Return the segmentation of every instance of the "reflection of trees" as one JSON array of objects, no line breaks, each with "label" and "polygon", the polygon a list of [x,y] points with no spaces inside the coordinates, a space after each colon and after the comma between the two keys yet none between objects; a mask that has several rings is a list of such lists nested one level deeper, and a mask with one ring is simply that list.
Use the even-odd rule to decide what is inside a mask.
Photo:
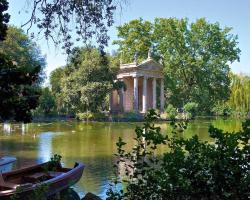
[{"label": "reflection of trees", "polygon": [[62,133],[48,132],[44,132],[39,135],[38,158],[39,162],[45,162],[49,161],[52,156],[52,142],[53,138],[61,134]]},{"label": "reflection of trees", "polygon": [[223,129],[225,131],[231,132],[236,131],[242,130],[241,129],[242,120],[236,119],[231,118],[233,119],[228,118],[230,119],[216,118],[218,119],[213,120],[212,125],[216,127],[216,128]]}]

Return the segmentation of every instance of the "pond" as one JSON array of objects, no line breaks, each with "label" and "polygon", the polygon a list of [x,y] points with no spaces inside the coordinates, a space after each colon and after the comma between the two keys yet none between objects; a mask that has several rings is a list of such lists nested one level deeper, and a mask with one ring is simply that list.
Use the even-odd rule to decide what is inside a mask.
[{"label": "pond", "polygon": [[[17,157],[16,167],[25,166],[35,163],[47,162],[53,154],[60,154],[63,158],[63,165],[72,167],[75,161],[83,162],[86,166],[82,179],[73,187],[81,197],[88,192],[94,193],[104,198],[110,180],[113,176],[113,155],[116,151],[116,142],[120,136],[127,142],[129,147],[133,147],[134,128],[141,123],[131,123],[127,122],[115,123],[88,123],[69,121],[64,122],[42,123],[20,124],[0,124],[0,156],[7,155],[13,155]],[[238,131],[241,127],[241,120],[237,119],[207,118],[195,120],[189,123],[188,129],[181,135],[185,138],[189,138],[196,134],[204,141],[212,141],[208,134],[208,128],[211,124],[218,128],[228,131]],[[169,124],[164,121],[158,124],[162,129],[162,134],[168,134],[171,132]]]}]

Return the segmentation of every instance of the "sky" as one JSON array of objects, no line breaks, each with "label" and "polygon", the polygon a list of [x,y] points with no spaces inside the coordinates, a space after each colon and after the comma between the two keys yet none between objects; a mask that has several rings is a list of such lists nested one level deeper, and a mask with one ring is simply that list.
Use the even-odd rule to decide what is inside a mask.
[{"label": "sky", "polygon": [[[170,17],[183,18],[188,18],[190,22],[194,21],[199,18],[205,17],[210,23],[219,22],[222,27],[231,27],[234,29],[230,32],[238,36],[238,45],[241,50],[240,58],[240,62],[234,62],[231,66],[233,72],[238,73],[245,73],[250,74],[250,20],[250,0],[126,0],[129,2],[123,8],[122,12],[116,13],[115,18],[115,24],[110,28],[109,33],[110,39],[107,51],[111,52],[117,49],[117,46],[112,45],[112,40],[117,39],[117,34],[116,27],[121,25],[134,19],[142,18],[145,20],[153,21],[157,17],[161,17],[166,18]],[[48,78],[51,71],[58,67],[65,65],[67,56],[64,53],[60,48],[55,48],[52,42],[48,43],[43,39],[39,40],[35,41],[40,47],[43,54],[46,55],[47,61],[46,73]],[[25,13],[25,9],[27,8],[27,0],[9,0],[9,14],[11,15],[10,24],[20,27],[26,21],[29,14]]]}]

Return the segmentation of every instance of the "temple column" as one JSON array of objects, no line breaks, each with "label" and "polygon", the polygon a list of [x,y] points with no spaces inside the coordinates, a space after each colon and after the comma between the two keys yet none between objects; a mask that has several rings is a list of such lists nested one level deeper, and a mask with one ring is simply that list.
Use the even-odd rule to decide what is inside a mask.
[{"label": "temple column", "polygon": [[163,112],[164,112],[165,99],[164,98],[164,81],[162,77],[161,81],[160,94],[160,111]]},{"label": "temple column", "polygon": [[156,109],[156,78],[153,78],[152,84],[152,88],[153,92],[152,91],[153,97],[153,109]]},{"label": "temple column", "polygon": [[112,112],[113,110],[113,90],[112,90],[109,97],[109,111]]},{"label": "temple column", "polygon": [[134,77],[134,111],[137,112],[138,112],[139,107],[138,92],[138,77]]},{"label": "temple column", "polygon": [[123,88],[118,91],[119,99],[119,103],[120,111],[123,112],[124,108],[124,93],[123,95],[124,91],[123,93]]},{"label": "temple column", "polygon": [[147,112],[147,77],[144,76],[143,81],[143,92],[142,105],[143,103],[142,108],[142,112],[145,113]]}]

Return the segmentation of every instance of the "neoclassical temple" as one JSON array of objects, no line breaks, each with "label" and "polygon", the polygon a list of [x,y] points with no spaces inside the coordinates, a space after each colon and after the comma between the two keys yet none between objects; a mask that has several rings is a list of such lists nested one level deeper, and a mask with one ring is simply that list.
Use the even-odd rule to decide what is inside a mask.
[{"label": "neoclassical temple", "polygon": [[[127,64],[121,64],[120,69],[117,76],[117,79],[122,81],[126,84],[126,89],[115,90],[111,93],[110,100],[110,112],[130,112],[132,111],[140,113],[146,113],[148,109],[152,108],[157,109],[157,99],[160,100],[160,109],[163,113],[164,105],[164,89],[163,70],[163,66],[159,63],[152,59],[149,52],[148,58],[140,63],[137,62],[135,57],[135,62]],[[160,97],[157,97],[157,83],[160,87]]]}]

